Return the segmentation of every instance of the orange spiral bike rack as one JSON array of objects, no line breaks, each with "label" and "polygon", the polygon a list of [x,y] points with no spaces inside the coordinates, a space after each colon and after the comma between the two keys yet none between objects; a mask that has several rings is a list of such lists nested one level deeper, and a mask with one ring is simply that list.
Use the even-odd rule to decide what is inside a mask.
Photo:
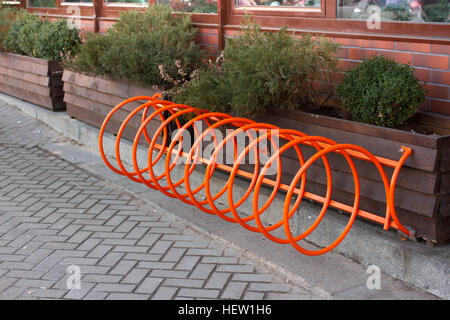
[{"label": "orange spiral bike rack", "polygon": [[[357,216],[382,224],[384,231],[393,228],[410,237],[414,236],[413,231],[402,224],[396,214],[394,200],[397,177],[405,161],[412,153],[411,148],[401,147],[402,157],[397,161],[376,156],[360,146],[349,144],[339,144],[332,140],[319,136],[309,136],[302,132],[290,129],[282,129],[270,124],[260,123],[245,118],[233,117],[227,114],[203,110],[163,100],[159,94],[152,96],[140,96],[127,99],[113,108],[103,122],[99,136],[99,151],[106,165],[113,171],[161,192],[166,195],[196,207],[205,213],[214,214],[229,222],[237,223],[248,230],[261,233],[269,239],[282,244],[290,244],[301,253],[312,256],[324,254],[337,246],[348,234]],[[357,159],[372,162],[378,171],[385,190],[386,200],[386,211],[384,217],[360,209],[360,184],[357,169],[352,159]],[[298,243],[312,233],[322,221],[328,208],[334,208],[350,214],[348,222],[344,229],[334,242],[323,248],[316,250],[307,250]],[[330,153],[336,153],[345,158],[353,175],[354,187],[354,201],[352,206],[331,199],[332,189],[332,174],[329,161],[326,156]],[[105,156],[103,145],[103,139],[106,126],[115,113],[127,104],[146,101],[129,113],[118,130],[115,145],[115,152],[118,168],[114,167]],[[305,231],[298,235],[292,235],[289,221],[299,207],[302,199],[309,199],[322,205],[320,212],[313,223]],[[120,157],[120,142],[126,126],[134,116],[141,116],[142,122],[133,141],[132,156],[134,171],[127,171]],[[322,196],[306,191],[306,171],[317,160],[322,162],[327,178],[326,195]],[[292,148],[298,157],[300,168],[289,185],[281,182],[282,168],[281,154]],[[265,226],[261,220],[261,216],[280,192],[285,196],[282,219],[273,225]],[[216,169],[229,174],[227,182],[217,194],[211,194],[211,179]],[[238,201],[233,200],[233,187],[236,176],[249,180],[249,187]],[[138,146],[144,136],[149,145],[147,166],[139,169],[137,156]],[[193,189],[189,178],[198,163],[206,166],[203,183]],[[260,143],[270,143],[275,150],[264,165],[260,165]],[[229,143],[233,146],[233,160],[231,165],[219,163],[218,156]],[[209,134],[212,138],[214,148],[209,158],[200,157],[201,144]],[[248,199],[252,202],[253,214],[243,217],[239,216],[236,209]],[[189,130],[194,133],[193,143],[188,152],[183,149],[183,133]],[[241,162],[252,153],[254,157],[254,171],[240,169]],[[243,150],[238,153],[236,137],[244,132],[250,140]],[[264,205],[259,204],[259,195],[263,185],[273,189]],[[174,168],[184,164],[184,176],[177,181],[172,181],[171,173]],[[300,148],[302,145],[314,148],[317,152],[305,160]],[[227,208],[218,209],[214,201],[227,193]],[[149,122],[160,120],[160,124],[151,137],[147,130]],[[218,138],[215,129],[234,128],[222,139]],[[164,165],[164,173],[156,175],[153,168],[160,160]],[[389,182],[382,165],[395,168]],[[276,179],[267,178],[267,172],[272,166],[276,166]],[[207,124],[207,129],[201,133],[196,127],[198,120]],[[177,130],[174,137],[169,137],[170,127],[175,125]],[[285,237],[278,237],[272,234],[278,229],[283,230]],[[274,143],[275,139],[286,141],[281,147]],[[202,189],[206,197],[199,194]],[[182,187],[186,192],[180,193]]]}]

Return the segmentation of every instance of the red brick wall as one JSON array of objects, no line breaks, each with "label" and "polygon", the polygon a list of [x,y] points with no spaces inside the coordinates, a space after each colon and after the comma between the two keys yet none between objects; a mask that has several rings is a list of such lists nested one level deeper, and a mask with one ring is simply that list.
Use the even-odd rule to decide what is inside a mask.
[{"label": "red brick wall", "polygon": [[415,70],[415,75],[427,90],[426,100],[421,107],[422,110],[436,112],[450,115],[450,46],[425,43],[416,43],[393,41],[384,41],[356,39],[338,38],[333,39],[342,45],[339,55],[340,61],[339,66],[345,70],[358,64],[365,58],[375,55],[382,55],[398,62],[412,65]]},{"label": "red brick wall", "polygon": [[116,21],[106,20],[99,20],[99,32],[102,33],[106,32],[115,22]]},{"label": "red brick wall", "polygon": [[[94,32],[94,24],[93,19],[81,19],[80,22],[80,27],[82,32]],[[59,18],[50,17],[46,18],[51,21],[57,20]]]},{"label": "red brick wall", "polygon": [[219,52],[218,41],[218,30],[216,29],[211,28],[199,27],[197,30],[196,39],[196,43],[198,43],[202,49],[206,51],[210,56],[217,56],[218,50]]}]

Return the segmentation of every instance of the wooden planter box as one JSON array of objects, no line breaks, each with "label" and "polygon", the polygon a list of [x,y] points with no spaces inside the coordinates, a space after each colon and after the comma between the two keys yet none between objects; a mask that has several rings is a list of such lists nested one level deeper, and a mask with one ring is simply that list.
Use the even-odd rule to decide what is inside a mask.
[{"label": "wooden planter box", "polygon": [[[283,128],[292,128],[309,134],[327,137],[339,143],[350,143],[364,147],[375,155],[395,160],[400,158],[399,148],[403,145],[413,148],[413,155],[405,162],[398,179],[396,191],[396,208],[401,221],[415,230],[417,236],[439,244],[450,243],[450,136],[445,134],[441,136],[430,136],[370,125],[339,119],[299,112],[280,111],[273,114],[259,117],[257,121],[271,123]],[[99,128],[109,111],[117,104],[130,97],[141,95],[152,96],[158,90],[150,88],[141,88],[126,82],[113,81],[101,78],[82,75],[65,70],[63,78],[64,82],[65,99],[68,114],[73,117]],[[360,208],[381,215],[385,213],[385,192],[378,173],[373,164],[355,159],[360,179],[361,189]],[[354,200],[353,189],[353,179],[346,161],[337,154],[332,154],[328,156],[333,171],[333,199],[352,205]],[[324,194],[326,176],[319,160],[308,171],[307,190],[319,194]],[[433,125],[438,132],[446,133],[450,132],[450,117],[418,115],[417,121]],[[137,102],[129,105],[122,111],[117,111],[106,130],[116,134],[126,116],[141,103]],[[289,182],[298,169],[298,161],[288,156],[283,156],[283,177]],[[139,117],[134,117],[124,133],[124,137],[133,140],[136,132],[141,123]],[[149,132],[155,127],[160,124],[158,120],[150,124]],[[389,179],[393,170],[385,167]],[[313,154],[305,148],[305,157]]]},{"label": "wooden planter box", "polygon": [[[125,81],[116,81],[110,80],[100,77],[94,77],[76,73],[69,70],[64,70],[63,78],[65,95],[64,98],[67,108],[67,113],[71,116],[95,127],[100,128],[105,118],[112,108],[124,100],[136,96],[152,96],[159,91],[153,88],[146,88],[140,87]],[[134,102],[125,106],[114,114],[106,129],[110,133],[117,133],[123,121],[129,113],[142,103]],[[133,141],[136,133],[141,124],[140,117],[137,116],[132,119],[124,132],[124,137]]]},{"label": "wooden planter box", "polygon": [[21,99],[41,106],[54,111],[65,110],[65,105],[63,101],[64,92],[63,89],[62,76],[63,70],[58,61],[54,60],[50,61],[42,59],[4,52],[0,52],[0,92],[2,92]]},{"label": "wooden planter box", "polygon": [[[259,117],[258,121],[274,124],[282,128],[296,129],[310,135],[324,136],[339,143],[349,143],[364,147],[374,155],[396,160],[401,157],[399,150],[402,145],[412,148],[413,154],[406,161],[400,172],[396,188],[395,201],[397,213],[402,223],[413,228],[418,237],[440,244],[450,243],[450,134],[450,117],[426,114],[417,114],[415,121],[434,127],[435,131],[444,135],[426,135],[365,124],[341,119],[301,112],[275,111],[273,114]],[[384,216],[385,212],[385,191],[378,171],[372,163],[355,159],[361,186],[361,195],[360,208]],[[328,154],[333,174],[333,199],[351,205],[354,200],[354,184],[350,169],[345,159],[338,154]],[[307,190],[324,195],[325,191],[326,175],[320,159],[308,170],[307,181]],[[296,155],[288,152],[288,156],[282,158],[283,169],[289,183],[299,167]],[[384,167],[389,179],[394,169]],[[306,147],[306,159],[315,151]]]}]

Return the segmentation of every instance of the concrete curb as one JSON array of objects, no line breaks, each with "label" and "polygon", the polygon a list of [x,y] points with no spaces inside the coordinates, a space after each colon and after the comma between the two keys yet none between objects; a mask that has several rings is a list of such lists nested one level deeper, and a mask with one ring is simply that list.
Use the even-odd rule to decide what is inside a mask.
[{"label": "concrete curb", "polygon": [[[422,244],[398,241],[394,232],[383,232],[381,227],[357,220],[347,238],[333,251],[364,265],[377,265],[384,273],[443,298],[450,299],[450,246],[428,247]],[[198,219],[193,215],[189,217],[174,215],[201,233],[206,233],[229,246],[234,247],[253,260],[261,262],[272,269],[282,273],[286,278],[298,283],[325,297],[330,296],[334,291],[315,284],[321,281],[306,281],[304,276],[299,276],[297,271],[299,267],[288,261],[281,268],[277,261],[277,253],[271,254],[254,246],[244,247],[236,240],[237,236],[232,227],[218,228],[217,219],[213,226],[208,224],[210,220],[204,218]],[[98,129],[69,117],[66,113],[53,113],[34,105],[0,93],[1,100],[17,108],[26,114],[44,123],[56,131],[77,142],[97,151]],[[347,222],[347,216],[330,211],[327,217],[317,230],[307,239],[317,245],[322,246],[331,242],[343,228]],[[295,222],[297,228],[303,228],[317,211],[316,205],[305,203],[305,211],[300,214]],[[130,187],[125,189],[145,201],[154,204],[151,198],[156,196],[145,192],[141,188],[135,188],[136,183],[130,182]],[[121,155],[125,164],[130,161],[128,155],[131,147],[131,143],[123,143]],[[110,135],[105,135],[105,150],[113,150],[114,138]],[[276,219],[279,212],[276,208],[283,203],[280,199],[275,205],[268,220]],[[123,181],[123,177],[112,177],[107,179],[122,188],[128,183],[116,183],[118,178]],[[169,204],[165,207],[157,205],[173,216],[166,208],[173,204]],[[287,249],[290,255],[298,253],[292,249]],[[90,169],[98,169],[98,164],[94,164]],[[220,178],[216,178],[218,183],[223,182]],[[84,168],[89,170],[89,165]],[[163,201],[158,198],[159,203]]]}]

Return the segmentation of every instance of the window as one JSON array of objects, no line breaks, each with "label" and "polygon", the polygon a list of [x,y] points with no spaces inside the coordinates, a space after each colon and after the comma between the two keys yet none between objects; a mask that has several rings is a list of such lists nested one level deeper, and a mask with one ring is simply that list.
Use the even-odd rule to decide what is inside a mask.
[{"label": "window", "polygon": [[217,0],[158,0],[157,3],[167,4],[171,7],[174,12],[180,12],[203,13],[217,13]]},{"label": "window", "polygon": [[62,5],[67,4],[83,4],[88,5],[88,4],[92,5],[93,1],[94,0],[61,0],[61,3]]},{"label": "window", "polygon": [[281,7],[279,6],[288,7],[295,7],[299,8],[304,7],[313,7],[320,8],[321,0],[236,0],[236,6],[262,6]]},{"label": "window", "polygon": [[38,7],[51,8],[55,8],[56,6],[56,0],[29,0],[29,6],[32,7]]},{"label": "window", "polygon": [[106,3],[109,4],[130,4],[147,5],[148,3],[148,1],[146,0],[106,0]]},{"label": "window", "polygon": [[450,5],[449,0],[337,0],[337,18],[348,19],[358,19],[365,20],[374,14],[378,14],[381,21],[400,21],[424,23],[424,22],[443,23],[450,23]]}]

